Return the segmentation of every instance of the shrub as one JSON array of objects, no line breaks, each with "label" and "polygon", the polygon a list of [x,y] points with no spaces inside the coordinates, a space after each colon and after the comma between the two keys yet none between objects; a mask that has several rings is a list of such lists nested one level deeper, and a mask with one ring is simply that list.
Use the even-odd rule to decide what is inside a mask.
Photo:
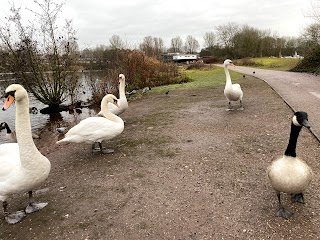
[{"label": "shrub", "polygon": [[174,63],[163,62],[153,57],[146,56],[144,53],[138,50],[127,50],[129,49],[122,50],[118,49],[117,52],[113,48],[112,54],[106,54],[111,58],[107,59],[109,70],[104,71],[104,75],[98,78],[94,72],[92,72],[89,78],[89,85],[92,91],[93,101],[97,103],[100,103],[102,97],[107,93],[115,93],[116,97],[119,91],[117,90],[118,84],[118,77],[119,73],[123,73],[126,77],[127,91],[130,91],[134,89],[141,89],[145,87],[153,87],[188,81],[185,77],[185,75],[181,75],[177,65]]},{"label": "shrub", "polygon": [[307,54],[291,71],[298,72],[307,72],[311,73],[320,74],[320,45],[319,47],[314,49]]}]

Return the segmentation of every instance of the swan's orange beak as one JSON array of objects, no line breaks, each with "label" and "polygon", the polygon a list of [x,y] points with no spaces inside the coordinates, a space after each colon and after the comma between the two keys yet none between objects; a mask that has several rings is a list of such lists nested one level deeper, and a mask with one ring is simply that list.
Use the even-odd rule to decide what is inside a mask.
[{"label": "swan's orange beak", "polygon": [[14,97],[10,95],[6,98],[6,99],[2,109],[4,111],[8,109],[14,101]]},{"label": "swan's orange beak", "polygon": [[113,104],[119,108],[119,106],[117,100],[114,100]]}]

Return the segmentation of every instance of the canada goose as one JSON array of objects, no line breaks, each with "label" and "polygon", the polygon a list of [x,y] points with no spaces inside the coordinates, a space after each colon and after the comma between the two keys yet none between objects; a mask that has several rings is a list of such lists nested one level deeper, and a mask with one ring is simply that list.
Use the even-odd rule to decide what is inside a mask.
[{"label": "canada goose", "polygon": [[239,110],[243,110],[242,97],[243,99],[243,92],[239,84],[232,84],[231,79],[228,68],[229,65],[234,66],[234,65],[230,59],[228,59],[224,61],[224,64],[223,64],[226,77],[226,86],[225,84],[224,94],[228,101],[228,110],[231,110],[231,101],[240,101],[240,106]]},{"label": "canada goose", "polygon": [[[5,214],[5,218],[8,223],[14,224],[22,220],[27,214],[41,209],[47,205],[47,203],[34,203],[32,199],[32,191],[40,186],[48,177],[51,167],[50,161],[38,151],[32,139],[29,111],[29,100],[27,92],[20,84],[12,84],[6,89],[5,94],[6,100],[3,107],[3,110],[8,109],[14,100],[16,103],[16,132],[18,143],[6,143],[0,145],[0,200],[2,201]],[[7,210],[7,199],[10,195],[24,192],[29,192],[29,203],[25,210],[9,214]]]},{"label": "canada goose", "polygon": [[[0,125],[0,131],[4,129],[6,129],[7,133],[6,131],[6,138],[11,142],[17,143],[17,141],[16,132],[11,130],[6,122],[2,122]],[[35,139],[39,139],[40,137],[39,135],[32,133],[32,138]]]},{"label": "canada goose", "polygon": [[65,127],[57,127],[56,130],[57,132],[62,134],[65,133],[65,132],[67,128]]},{"label": "canada goose", "polygon": [[29,109],[29,113],[36,114],[38,113],[38,109],[36,107],[32,107],[30,108]]},{"label": "canada goose", "polygon": [[304,203],[303,191],[305,191],[310,184],[312,179],[313,175],[311,168],[302,160],[296,157],[296,147],[297,141],[300,131],[303,127],[310,128],[308,121],[308,116],[306,112],[300,112],[295,112],[292,119],[290,136],[288,145],[285,151],[284,156],[272,162],[272,163],[267,170],[267,174],[271,184],[277,194],[279,205],[279,209],[276,215],[288,219],[292,214],[294,214],[284,208],[281,203],[280,196],[281,192],[291,194],[291,198],[293,202],[297,202]]},{"label": "canada goose", "polygon": [[147,87],[143,88],[142,92],[144,93],[151,90],[151,87]]},{"label": "canada goose", "polygon": [[101,104],[101,110],[99,115],[93,117],[89,117],[83,120],[79,123],[73,127],[66,133],[64,138],[57,142],[57,144],[65,142],[72,142],[81,143],[79,142],[93,143],[92,148],[95,151],[95,143],[99,143],[99,149],[101,153],[110,153],[114,150],[103,150],[101,143],[104,140],[109,140],[121,134],[124,129],[124,123],[122,119],[116,115],[110,112],[108,107],[108,103],[112,102],[117,106],[117,99],[113,94],[108,94],[102,99]]}]

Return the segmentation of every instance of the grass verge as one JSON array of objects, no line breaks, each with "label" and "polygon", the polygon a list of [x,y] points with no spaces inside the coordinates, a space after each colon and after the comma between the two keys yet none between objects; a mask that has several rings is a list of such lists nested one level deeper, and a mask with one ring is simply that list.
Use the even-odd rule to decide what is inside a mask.
[{"label": "grass verge", "polygon": [[[156,93],[164,93],[168,91],[177,90],[181,90],[201,88],[216,87],[223,85],[225,85],[226,78],[225,76],[224,69],[220,67],[217,67],[213,66],[215,67],[201,69],[185,70],[184,71],[188,78],[192,79],[192,81],[186,83],[176,84],[161,86],[153,88],[151,92]],[[230,73],[232,80],[237,80],[241,79],[243,74],[231,71],[230,72]]]},{"label": "grass verge", "polygon": [[256,68],[267,69],[274,70],[287,71],[295,67],[301,60],[302,59],[294,58],[251,58],[249,59],[243,59],[237,60],[236,59],[235,64],[241,66],[248,66]]}]

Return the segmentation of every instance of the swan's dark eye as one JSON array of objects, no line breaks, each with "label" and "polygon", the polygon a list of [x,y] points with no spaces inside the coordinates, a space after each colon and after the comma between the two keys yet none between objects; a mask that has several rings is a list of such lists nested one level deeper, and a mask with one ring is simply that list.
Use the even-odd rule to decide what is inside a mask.
[{"label": "swan's dark eye", "polygon": [[4,97],[6,98],[10,96],[15,97],[15,91],[11,91],[6,93],[5,93]]}]

